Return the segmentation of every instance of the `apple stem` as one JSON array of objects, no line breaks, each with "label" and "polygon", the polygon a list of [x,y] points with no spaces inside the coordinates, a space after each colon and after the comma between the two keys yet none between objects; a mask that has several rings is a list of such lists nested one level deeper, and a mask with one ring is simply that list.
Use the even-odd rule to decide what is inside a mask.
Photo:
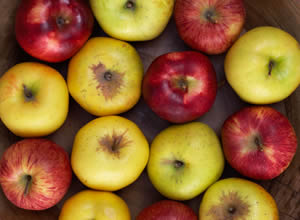
[{"label": "apple stem", "polygon": [[127,1],[126,6],[126,8],[130,9],[134,8],[135,4],[132,0],[128,0],[130,1]]},{"label": "apple stem", "polygon": [[108,71],[104,73],[104,79],[108,81],[111,81],[112,79],[112,73],[109,71]]},{"label": "apple stem", "polygon": [[216,22],[214,18],[213,18],[214,16],[214,12],[211,10],[207,10],[204,15],[205,17],[210,23],[215,24],[216,24]]},{"label": "apple stem", "polygon": [[257,137],[255,137],[254,141],[259,151],[263,151],[263,146],[262,148],[261,140]]},{"label": "apple stem", "polygon": [[179,168],[183,166],[184,166],[184,162],[177,160],[174,161],[174,166],[175,168]]},{"label": "apple stem", "polygon": [[231,214],[234,214],[236,210],[234,206],[233,208],[232,206],[228,208],[228,212]]},{"label": "apple stem", "polygon": [[268,75],[270,76],[273,68],[275,64],[274,61],[271,60],[269,63],[268,67],[269,69]]},{"label": "apple stem", "polygon": [[25,197],[29,192],[31,183],[32,183],[32,177],[30,175],[26,175],[25,178],[26,183],[24,193]]},{"label": "apple stem", "polygon": [[27,101],[28,101],[32,100],[34,96],[33,95],[32,91],[29,89],[24,85],[23,84],[24,94],[24,95]]},{"label": "apple stem", "polygon": [[179,80],[178,83],[179,88],[183,90],[185,92],[187,92],[188,86],[186,80],[182,78],[182,79]]}]

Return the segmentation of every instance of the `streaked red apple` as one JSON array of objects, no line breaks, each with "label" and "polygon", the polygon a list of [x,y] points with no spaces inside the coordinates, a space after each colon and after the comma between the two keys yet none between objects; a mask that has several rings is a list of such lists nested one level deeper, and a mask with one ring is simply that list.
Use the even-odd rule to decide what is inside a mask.
[{"label": "streaked red apple", "polygon": [[137,220],[198,220],[197,216],[192,209],[188,206],[182,203],[176,201],[168,200],[163,200],[158,202],[157,202],[143,209],[139,214],[136,219]]},{"label": "streaked red apple", "polygon": [[294,130],[288,119],[282,114],[273,108],[264,106],[253,106],[251,107],[247,107],[229,117],[225,122],[222,128],[222,140],[225,157],[232,167],[245,176],[255,179],[261,180],[265,180],[274,178],[281,174],[289,165],[296,151],[297,145],[297,138]]},{"label": "streaked red apple", "polygon": [[180,36],[185,42],[187,44],[194,49],[202,51],[208,54],[217,54],[225,52],[234,42],[238,37],[244,25],[246,15],[244,6],[242,0],[176,0],[174,15],[178,32]]},{"label": "streaked red apple", "polygon": [[58,62],[63,61],[71,57],[80,49],[90,36],[92,31],[94,20],[92,12],[87,2],[83,0],[22,0],[17,11],[16,16],[15,30],[17,40],[22,48],[33,57],[50,62]]},{"label": "streaked red apple", "polygon": [[72,172],[68,156],[64,149],[48,139],[24,139],[10,146],[4,153],[0,161],[0,183],[4,193],[9,201],[20,208],[32,210],[42,210],[50,208],[59,202],[66,193],[71,182]]},{"label": "streaked red apple", "polygon": [[178,123],[188,122],[197,118],[206,113],[212,106],[216,97],[217,87],[216,73],[212,64],[206,56],[198,52],[188,51],[182,52],[173,52],[162,55],[155,59],[148,69],[143,81],[143,96],[146,102],[154,112],[158,114],[162,118],[171,122]]}]

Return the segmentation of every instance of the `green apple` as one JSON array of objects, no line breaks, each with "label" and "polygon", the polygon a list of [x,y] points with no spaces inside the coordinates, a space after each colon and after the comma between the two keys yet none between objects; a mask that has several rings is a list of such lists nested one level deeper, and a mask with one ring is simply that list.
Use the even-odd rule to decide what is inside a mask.
[{"label": "green apple", "polygon": [[225,69],[226,77],[229,83],[235,91],[244,101],[255,104],[269,104],[281,101],[289,96],[298,86],[300,82],[300,47],[298,42],[289,34],[284,31],[274,27],[269,27],[259,27],[251,30],[238,39],[228,52],[225,59]]},{"label": "green apple", "polygon": [[159,35],[165,28],[172,14],[174,5],[174,0],[90,0],[91,7],[96,18],[102,29],[109,35],[115,38],[127,41],[144,41],[153,39]]},{"label": "green apple", "polygon": [[257,184],[253,182],[246,180],[238,178],[229,178],[218,181],[211,186],[205,193],[200,205],[199,214],[199,219],[204,220],[255,220],[279,220],[277,205],[272,197],[264,188]]},{"label": "green apple", "polygon": [[187,123],[187,124],[171,126],[164,130],[155,137],[151,145],[149,161],[147,168],[149,178],[156,189],[164,196],[170,199],[179,200],[188,200],[194,198],[206,189],[210,185],[216,181],[222,174],[224,166],[224,159],[219,140],[214,131],[208,126],[200,122]]}]

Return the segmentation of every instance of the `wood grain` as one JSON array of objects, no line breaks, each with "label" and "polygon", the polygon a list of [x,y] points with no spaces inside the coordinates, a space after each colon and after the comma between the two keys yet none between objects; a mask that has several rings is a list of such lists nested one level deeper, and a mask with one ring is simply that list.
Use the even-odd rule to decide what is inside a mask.
[{"label": "wood grain", "polygon": [[[244,0],[247,12],[246,30],[257,26],[268,25],[277,26],[290,33],[300,42],[300,0]],[[264,181],[258,182],[274,196],[280,211],[280,220],[300,220],[300,151],[298,147],[298,151],[290,166],[283,174],[271,181]],[[37,61],[22,51],[16,42],[14,34],[14,21],[15,11],[19,0],[11,0],[9,1],[0,1],[0,49],[1,53],[0,66],[0,74],[4,73],[8,68],[19,62],[28,61]],[[145,71],[154,59],[165,52],[190,50],[178,36],[173,18],[163,34],[153,41],[136,43],[133,44],[137,49],[142,58]],[[45,211],[38,212],[26,211],[17,208],[8,201],[0,189],[0,220],[52,220],[56,219],[63,204],[66,199],[85,188],[74,175],[69,192],[57,206]],[[221,126],[227,117],[247,104],[241,101],[227,83],[219,88],[215,103],[210,111],[197,120],[209,125],[220,135]],[[146,172],[143,172],[135,183],[117,192],[128,204],[133,218],[145,207],[163,198],[150,183]],[[58,131],[47,137],[65,148],[67,152],[71,154],[73,139],[79,128],[95,117],[85,111],[71,98],[68,119]],[[135,122],[142,130],[149,142],[163,129],[171,124],[156,116],[148,107],[142,98],[135,107],[122,115]],[[288,116],[296,131],[298,138],[300,138],[300,89],[298,88],[286,101],[271,106]],[[7,130],[4,125],[0,122],[0,156],[9,145],[20,139]],[[225,79],[223,67],[224,54],[216,56],[209,56],[216,70],[218,81],[221,82]],[[200,195],[194,199],[185,202],[197,213],[202,196]],[[66,76],[68,61],[58,64],[49,64]],[[222,178],[240,175],[227,164]],[[105,35],[97,24],[95,24],[93,36],[101,36]]]}]

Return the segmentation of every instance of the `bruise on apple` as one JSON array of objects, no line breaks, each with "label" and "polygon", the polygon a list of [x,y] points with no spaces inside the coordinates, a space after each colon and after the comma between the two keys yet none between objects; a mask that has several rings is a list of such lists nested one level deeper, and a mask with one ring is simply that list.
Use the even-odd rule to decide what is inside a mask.
[{"label": "bruise on apple", "polygon": [[217,220],[246,220],[248,215],[249,215],[250,209],[250,205],[245,202],[245,198],[244,201],[237,192],[236,192],[231,191],[226,194],[223,192],[219,199],[219,204],[217,205],[212,206],[207,213],[207,216],[210,216],[212,219]]},{"label": "bruise on apple", "polygon": [[124,73],[117,72],[112,70],[106,69],[105,65],[100,62],[96,65],[93,65],[90,67],[94,75],[94,78],[97,82],[97,89],[100,90],[106,101],[107,100],[111,100],[118,94],[119,94],[120,90],[124,85],[124,81],[123,76],[124,78]]},{"label": "bruise on apple", "polygon": [[99,147],[97,147],[96,151],[102,150],[110,153],[117,157],[121,156],[120,155],[120,149],[128,146],[132,141],[127,138],[129,137],[126,137],[126,134],[128,130],[126,129],[124,132],[120,133],[119,132],[117,133],[114,129],[112,134],[107,134],[103,136],[99,139]]}]

